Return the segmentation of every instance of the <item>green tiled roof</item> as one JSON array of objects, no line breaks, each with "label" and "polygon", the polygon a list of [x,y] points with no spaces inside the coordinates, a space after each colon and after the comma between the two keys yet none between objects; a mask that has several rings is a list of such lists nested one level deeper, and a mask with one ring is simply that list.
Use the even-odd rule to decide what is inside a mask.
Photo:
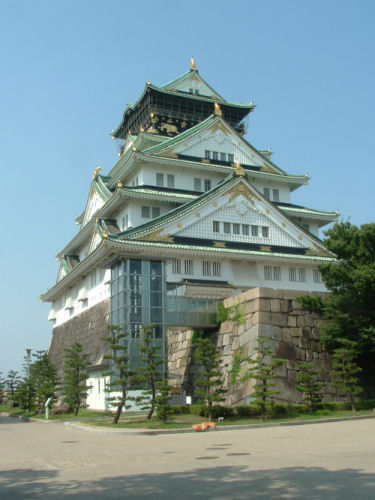
[{"label": "green tiled roof", "polygon": [[188,79],[191,74],[194,73],[198,74],[198,78],[209,88],[210,88],[213,93],[221,100],[227,102],[224,98],[213,89],[199,74],[197,70],[196,72],[190,70],[189,71],[177,78],[159,87],[160,89],[164,90],[168,90],[182,82],[187,79]]}]

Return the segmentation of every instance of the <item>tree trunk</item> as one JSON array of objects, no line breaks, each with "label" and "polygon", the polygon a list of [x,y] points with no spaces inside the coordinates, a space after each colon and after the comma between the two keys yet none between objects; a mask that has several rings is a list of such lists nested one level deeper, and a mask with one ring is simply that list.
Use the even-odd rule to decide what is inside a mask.
[{"label": "tree trunk", "polygon": [[115,424],[117,424],[121,415],[122,410],[125,404],[125,400],[124,402],[121,402],[118,406],[112,423]]}]

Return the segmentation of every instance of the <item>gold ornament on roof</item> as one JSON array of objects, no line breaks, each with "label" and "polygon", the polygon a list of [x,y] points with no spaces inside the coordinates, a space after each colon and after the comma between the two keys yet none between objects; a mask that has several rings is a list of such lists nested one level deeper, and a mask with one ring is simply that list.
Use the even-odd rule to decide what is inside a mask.
[{"label": "gold ornament on roof", "polygon": [[108,238],[108,233],[104,231],[103,234],[103,238]]},{"label": "gold ornament on roof", "polygon": [[222,111],[220,106],[217,101],[216,103],[215,101],[214,106],[214,114],[217,116],[222,116]]},{"label": "gold ornament on roof", "polygon": [[244,176],[245,174],[244,170],[240,163],[239,163],[237,159],[236,158],[234,163],[235,165],[235,172],[236,176]]},{"label": "gold ornament on roof", "polygon": [[192,57],[191,56],[190,65],[190,69],[193,71],[197,71],[197,69],[194,58]]},{"label": "gold ornament on roof", "polygon": [[95,179],[101,170],[102,170],[100,166],[98,165],[96,169],[94,171],[92,179],[95,180]]},{"label": "gold ornament on roof", "polygon": [[120,180],[118,180],[117,185],[118,188],[121,188],[122,186],[122,184]]}]

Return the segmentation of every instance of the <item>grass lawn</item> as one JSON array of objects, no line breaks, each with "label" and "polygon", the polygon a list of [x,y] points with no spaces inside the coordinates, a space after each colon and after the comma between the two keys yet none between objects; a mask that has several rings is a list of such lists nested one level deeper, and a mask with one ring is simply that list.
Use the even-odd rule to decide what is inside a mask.
[{"label": "grass lawn", "polygon": [[[167,425],[154,416],[151,421],[147,421],[144,415],[134,416],[135,415],[121,417],[118,424],[112,424],[111,419],[107,418],[90,422],[90,425],[102,427],[138,429],[167,429],[190,428],[193,424],[200,423],[207,420],[206,418],[190,414],[169,415]],[[302,421],[319,419],[357,416],[366,415],[374,415],[374,410],[361,410],[356,412],[346,411],[319,410],[311,414],[305,414],[285,416],[281,418],[273,418],[266,419],[265,423],[277,423],[289,421]],[[218,427],[237,425],[262,424],[263,423],[260,418],[231,417],[226,419],[222,422],[216,422]]]},{"label": "grass lawn", "polygon": [[[68,414],[56,415],[50,415],[48,420],[67,420],[76,419],[95,418],[102,417],[111,416],[112,414],[108,412],[102,412],[80,408],[77,418],[73,413]],[[0,404],[0,412],[8,413],[12,415],[21,416],[40,419],[45,420],[45,411],[40,415],[33,412],[34,411],[28,412],[17,407],[12,407],[6,404]]]}]

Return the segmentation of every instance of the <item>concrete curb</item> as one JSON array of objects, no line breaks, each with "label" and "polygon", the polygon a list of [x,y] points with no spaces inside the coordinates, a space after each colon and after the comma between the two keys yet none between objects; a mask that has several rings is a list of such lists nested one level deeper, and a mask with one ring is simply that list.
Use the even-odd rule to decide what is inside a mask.
[{"label": "concrete curb", "polygon": [[[234,425],[218,427],[215,429],[208,429],[211,431],[223,431],[244,430],[262,428],[279,427],[288,426],[305,425],[325,423],[371,419],[375,419],[375,415],[362,415],[364,416],[342,417],[300,421],[290,421],[277,423],[273,423],[238,425]],[[150,430],[135,430],[133,431],[124,429],[104,429],[92,427],[88,427],[77,423],[65,422],[64,425],[81,431],[104,433],[110,434],[112,433],[126,435],[163,435],[170,434],[193,433],[198,432],[190,428],[164,430],[160,429]]]}]

